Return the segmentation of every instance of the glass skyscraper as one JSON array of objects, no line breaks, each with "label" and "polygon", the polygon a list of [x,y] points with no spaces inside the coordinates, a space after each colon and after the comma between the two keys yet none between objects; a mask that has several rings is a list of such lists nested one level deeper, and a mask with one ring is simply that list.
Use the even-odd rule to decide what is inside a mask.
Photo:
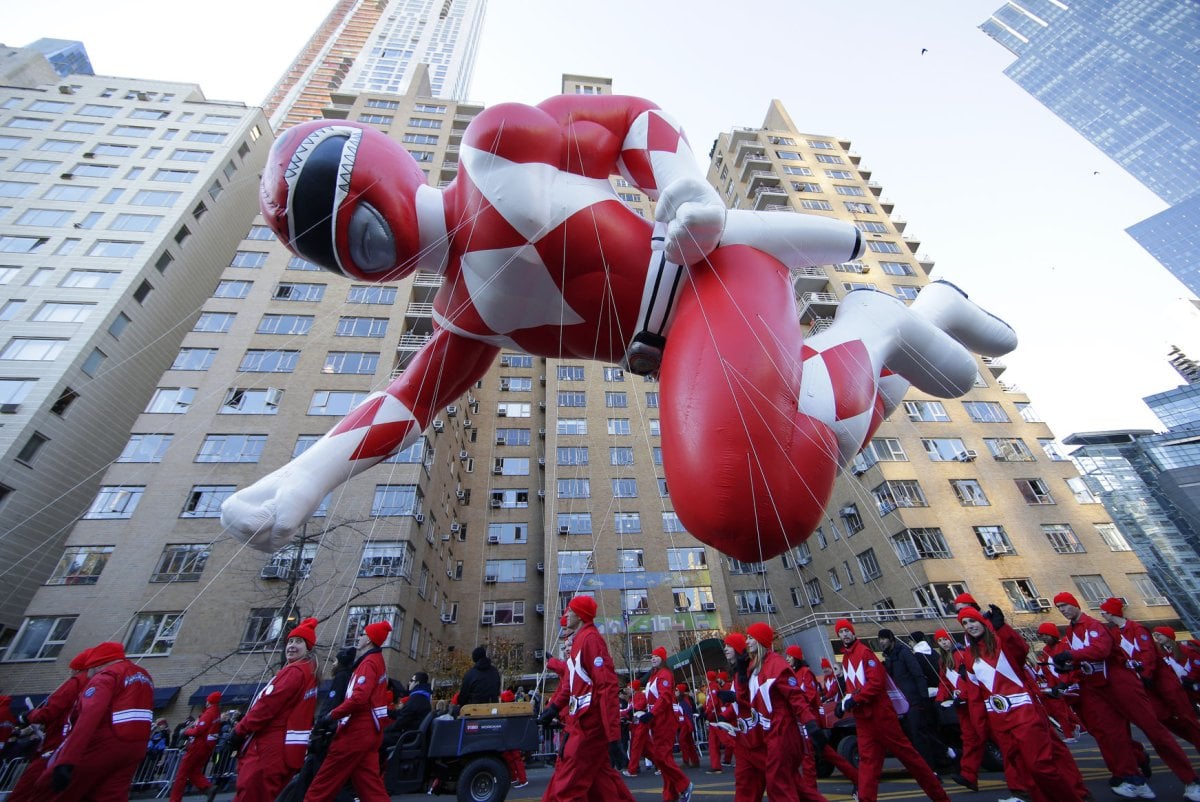
[{"label": "glass skyscraper", "polygon": [[1074,0],[1069,4],[1054,0],[1016,0],[999,9],[980,28],[1017,57],[1004,73],[1130,173],[1172,208],[1130,227],[1129,233],[1189,288],[1200,295],[1200,200],[1200,121],[1196,113],[1200,103],[1200,4],[1175,0]]}]

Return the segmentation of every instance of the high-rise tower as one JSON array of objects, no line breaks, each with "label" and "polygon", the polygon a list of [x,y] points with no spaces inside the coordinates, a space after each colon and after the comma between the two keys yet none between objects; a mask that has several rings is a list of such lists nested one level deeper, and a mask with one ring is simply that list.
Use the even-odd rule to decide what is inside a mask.
[{"label": "high-rise tower", "polygon": [[1172,207],[1129,228],[1131,235],[1196,294],[1200,294],[1200,125],[1195,110],[1200,107],[1200,89],[1194,77],[1200,70],[1200,5],[1172,0],[1078,0],[1068,4],[1053,0],[1018,0],[1005,4],[980,28],[1018,57],[1004,73]]},{"label": "high-rise tower", "polygon": [[487,0],[340,0],[286,71],[263,105],[275,130],[313,119],[320,119],[333,93],[366,91],[392,93],[406,92],[419,64],[429,64],[429,91],[433,97],[467,100]]}]

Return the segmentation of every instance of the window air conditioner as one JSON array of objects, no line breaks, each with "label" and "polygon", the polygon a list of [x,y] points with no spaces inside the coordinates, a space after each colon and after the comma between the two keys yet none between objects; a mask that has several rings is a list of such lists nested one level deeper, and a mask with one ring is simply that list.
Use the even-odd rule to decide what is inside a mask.
[{"label": "window air conditioner", "polygon": [[446,542],[447,542],[451,540],[451,535],[449,533],[441,535],[441,541]]},{"label": "window air conditioner", "polygon": [[701,606],[703,611],[716,611],[716,604],[712,602],[704,602]]},{"label": "window air conditioner", "polygon": [[368,573],[369,576],[376,577],[385,577],[389,575],[390,567],[383,565],[372,566]]},{"label": "window air conditioner", "polygon": [[545,496],[545,490],[541,489],[540,488],[537,492],[537,496],[540,500],[544,500]]},{"label": "window air conditioner", "polygon": [[484,576],[484,582],[490,584],[498,582],[498,576],[493,574],[489,574]]},{"label": "window air conditioner", "polygon": [[535,609],[536,613],[540,614],[544,614],[545,610],[545,606],[542,602],[535,605]]},{"label": "window air conditioner", "polygon": [[492,498],[490,505],[493,508],[500,508],[502,505],[502,500],[499,498]]},{"label": "window air conditioner", "polygon": [[8,403],[0,405],[0,413],[5,414],[14,414],[18,412],[20,408],[20,404],[14,403]]},{"label": "window air conditioner", "polygon": [[440,616],[442,623],[453,623],[454,619],[453,615],[448,613],[444,613]]},{"label": "window air conditioner", "polygon": [[777,606],[773,604],[768,604],[765,608],[767,613],[774,613],[778,612]]},{"label": "window air conditioner", "polygon": [[459,460],[465,461],[469,457],[468,450],[462,449],[459,453]]},{"label": "window air conditioner", "polygon": [[444,432],[444,423],[440,419],[433,421],[432,427],[434,432],[439,433]]},{"label": "window air conditioner", "polygon": [[419,525],[424,523],[425,519],[424,514],[420,513],[415,513],[413,516],[414,522]]},{"label": "window air conditioner", "polygon": [[544,439],[546,435],[546,430],[544,427],[540,427],[538,432],[539,436],[539,437]]},{"label": "window air conditioner", "polygon": [[545,374],[540,375],[540,384],[544,386],[546,383],[546,378],[547,378]]},{"label": "window air conditioner", "polygon": [[861,477],[867,473],[868,469],[864,467],[859,466],[852,469],[853,475],[857,477]]},{"label": "window air conditioner", "polygon": [[506,445],[507,441],[506,437],[502,434],[498,434],[496,440],[496,445]]},{"label": "window air conditioner", "polygon": [[545,569],[545,562],[538,562],[536,565],[536,569],[538,573],[544,573]]},{"label": "window air conditioner", "polygon": [[277,407],[282,399],[283,390],[278,388],[269,387],[266,393],[265,402],[266,406]]},{"label": "window air conditioner", "polygon": [[539,457],[538,459],[538,463],[539,467],[545,467],[546,461],[544,457]]},{"label": "window air conditioner", "polygon": [[466,494],[465,490],[460,489],[456,491],[456,498],[461,501],[465,498]]},{"label": "window air conditioner", "polygon": [[570,527],[565,525],[559,527],[558,531],[560,535],[570,535]]},{"label": "window air conditioner", "polygon": [[472,419],[466,418],[463,422],[463,428],[468,430],[472,429],[474,425]]},{"label": "window air conditioner", "polygon": [[1050,610],[1052,607],[1052,603],[1050,599],[1046,597],[1038,597],[1033,601],[1039,610],[1046,611]]},{"label": "window air conditioner", "polygon": [[446,407],[446,414],[450,417],[456,416],[458,409],[457,405],[450,405]]},{"label": "window air conditioner", "polygon": [[503,467],[500,463],[493,466],[493,474],[497,475],[501,475],[503,471]]},{"label": "window air conditioner", "polygon": [[489,626],[493,625],[494,621],[494,615],[486,614],[481,615],[481,625],[485,626]]},{"label": "window air conditioner", "polygon": [[458,523],[452,523],[450,526],[450,532],[455,534],[459,533],[461,529],[461,525]]},{"label": "window air conditioner", "polygon": [[260,573],[260,577],[264,579],[281,579],[286,578],[287,570],[284,566],[278,565],[268,565],[263,567]]},{"label": "window air conditioner", "polygon": [[502,406],[497,408],[497,417],[507,417],[507,408]]},{"label": "window air conditioner", "polygon": [[540,410],[545,410],[546,408],[546,402],[544,401],[538,401],[538,406]]},{"label": "window air conditioner", "polygon": [[858,514],[856,506],[848,505],[843,507],[839,511],[839,515],[843,517],[848,517],[855,516]]},{"label": "window air conditioner", "polygon": [[956,456],[956,459],[961,462],[969,462],[974,461],[977,457],[977,451],[967,449]]},{"label": "window air conditioner", "polygon": [[488,544],[500,544],[500,535],[496,534],[492,534],[488,536]]},{"label": "window air conditioner", "polygon": [[537,649],[533,651],[533,656],[535,660],[540,660],[544,659],[545,652],[544,649]]}]

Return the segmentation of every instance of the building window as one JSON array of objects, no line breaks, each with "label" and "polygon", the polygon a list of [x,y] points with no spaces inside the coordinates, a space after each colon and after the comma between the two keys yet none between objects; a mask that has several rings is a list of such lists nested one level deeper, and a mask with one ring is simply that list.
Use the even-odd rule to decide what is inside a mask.
[{"label": "building window", "polygon": [[359,577],[368,578],[393,577],[410,578],[414,561],[415,551],[412,545],[406,541],[380,542],[365,545],[358,572]]},{"label": "building window", "polygon": [[614,515],[614,532],[618,534],[637,534],[642,532],[640,517],[640,513],[634,512],[616,512]]},{"label": "building window", "polygon": [[397,288],[374,285],[356,285],[349,288],[347,298],[347,303],[360,304],[394,305],[397,295]]},{"label": "building window", "polygon": [[1086,605],[1093,609],[1098,609],[1100,604],[1107,599],[1113,596],[1112,592],[1107,583],[1101,575],[1074,575],[1072,579],[1080,593]]},{"label": "building window", "polygon": [[617,554],[617,569],[619,573],[634,572],[641,572],[645,571],[643,549],[618,549]]},{"label": "building window", "polygon": [[947,422],[951,420],[942,403],[937,401],[904,401],[905,412],[911,422]]},{"label": "building window", "polygon": [[[819,578],[813,578],[804,582],[807,603],[812,606],[816,606],[822,604],[824,600],[822,586]],[[797,608],[802,605],[796,604]]]},{"label": "building window", "polygon": [[634,456],[632,447],[610,447],[610,465],[617,466],[628,466],[634,464]]},{"label": "building window", "polygon": [[497,413],[498,417],[523,418],[527,418],[531,417],[531,404],[518,402],[504,402],[498,404]]},{"label": "building window", "polygon": [[1067,524],[1041,524],[1041,530],[1056,553],[1063,554],[1083,553],[1086,551],[1071,527]]},{"label": "building window", "polygon": [[672,511],[663,511],[661,514],[664,534],[679,534],[686,533],[686,529],[683,526],[677,514]]},{"label": "building window", "polygon": [[225,333],[229,331],[235,318],[235,313],[213,312],[202,312],[198,318],[192,330],[196,332],[219,333]]},{"label": "building window", "polygon": [[136,433],[132,434],[123,451],[116,461],[121,462],[135,462],[150,463],[161,462],[162,457],[172,440],[172,434],[148,434]]},{"label": "building window", "polygon": [[371,516],[397,516],[412,515],[419,512],[419,498],[416,486],[407,484],[400,485],[376,484],[371,511]]},{"label": "building window", "polygon": [[852,535],[864,529],[865,524],[856,504],[851,503],[841,507],[838,513],[844,524],[848,535]]},{"label": "building window", "polygon": [[301,315],[263,314],[255,333],[263,334],[301,336],[307,335],[311,328],[314,320],[313,316]]},{"label": "building window", "polygon": [[381,646],[386,646],[400,642],[404,625],[405,611],[401,608],[394,605],[380,605],[378,606],[351,606],[348,612],[346,628],[340,644],[342,648],[355,647],[368,624],[379,621],[387,621],[393,628]]},{"label": "building window", "polygon": [[527,542],[528,532],[528,523],[489,523],[487,533],[489,543],[510,544],[523,544]]},{"label": "building window", "polygon": [[213,298],[238,299],[242,299],[247,297],[254,282],[242,280],[221,280],[213,294]]},{"label": "building window", "polygon": [[140,613],[135,616],[128,635],[125,640],[125,651],[127,656],[134,657],[165,656],[170,654],[184,614],[180,611],[171,613]]},{"label": "building window", "polygon": [[319,415],[344,416],[365,400],[368,394],[364,392],[338,391],[315,391],[306,414],[313,415]]},{"label": "building window", "polygon": [[1112,551],[1132,551],[1132,548],[1122,533],[1114,523],[1098,523],[1094,525],[1101,538],[1110,549]]},{"label": "building window", "polygon": [[[295,302],[318,302],[322,300],[327,285],[321,284],[285,282],[277,284],[272,294],[272,300]],[[383,325],[386,327],[386,320]]]},{"label": "building window", "polygon": [[149,581],[153,583],[174,582],[198,582],[210,553],[206,544],[168,544],[164,548],[156,567]]},{"label": "building window", "polygon": [[528,507],[528,503],[529,491],[525,489],[504,489],[502,490],[492,490],[490,494],[490,504],[493,509],[523,509]]},{"label": "building window", "polygon": [[608,408],[628,408],[628,397],[626,392],[605,392],[605,406]]},{"label": "building window", "polygon": [[77,616],[47,616],[26,618],[4,657],[6,662],[46,660],[53,660],[57,658],[67,640]]},{"label": "building window", "polygon": [[66,548],[46,585],[95,585],[113,551],[114,546],[79,546]]},{"label": "building window", "polygon": [[962,440],[958,438],[923,438],[921,442],[930,461],[961,461],[967,450]]},{"label": "building window", "polygon": [[684,547],[682,548],[667,548],[667,555],[668,570],[675,571],[706,570],[708,566],[706,552],[703,547]]},{"label": "building window", "polygon": [[524,583],[526,579],[526,561],[522,559],[490,559],[485,562],[485,582],[492,582],[509,583],[516,582]]},{"label": "building window", "polygon": [[1132,573],[1127,575],[1138,594],[1147,606],[1165,606],[1170,604],[1169,599],[1163,595],[1149,575],[1145,573]]},{"label": "building window", "polygon": [[378,367],[380,353],[364,352],[344,352],[337,351],[328,353],[321,372],[329,374],[373,375]]},{"label": "building window", "polygon": [[204,371],[209,369],[217,353],[217,348],[192,348],[186,347],[180,349],[170,369],[184,371]]},{"label": "building window", "polygon": [[523,457],[520,458],[514,457],[495,458],[493,470],[493,473],[498,475],[513,476],[529,476],[529,458]]},{"label": "building window", "polygon": [[221,513],[221,504],[236,491],[236,486],[214,485],[195,485],[191,490],[180,515],[181,518],[219,518]]},{"label": "building window", "polygon": [[589,460],[588,447],[583,446],[556,447],[556,464],[562,466],[587,466]]},{"label": "building window", "polygon": [[499,383],[499,390],[502,392],[528,392],[532,390],[532,377],[506,376],[501,376]]},{"label": "building window", "polygon": [[987,557],[994,557],[1006,554],[1014,554],[1015,550],[1010,539],[1002,525],[985,525],[972,527],[975,534]]},{"label": "building window", "polygon": [[607,433],[611,436],[617,436],[630,435],[631,431],[630,420],[626,418],[609,418],[607,421]]},{"label": "building window", "polygon": [[499,428],[496,430],[497,438],[497,444],[501,445],[501,439],[503,439],[502,445],[511,446],[528,446],[531,442],[531,433],[530,429],[524,428]]},{"label": "building window", "polygon": [[25,361],[55,361],[61,354],[67,341],[66,339],[13,337],[0,353],[0,360]]},{"label": "building window", "polygon": [[1097,504],[1101,501],[1094,495],[1084,479],[1080,477],[1065,478],[1065,480],[1076,501],[1081,504]]},{"label": "building window", "polygon": [[1018,479],[1014,481],[1018,489],[1027,504],[1032,505],[1051,505],[1055,503],[1048,487],[1042,479]]},{"label": "building window", "polygon": [[770,590],[740,590],[733,593],[737,615],[776,613],[776,607],[772,600],[772,596]]},{"label": "building window", "polygon": [[634,478],[615,478],[611,480],[612,492],[614,498],[636,498],[638,495],[637,480]]},{"label": "building window", "polygon": [[298,616],[293,609],[289,617],[288,611],[277,608],[252,608],[244,633],[239,646],[239,652],[273,651],[277,648],[285,634],[285,629],[290,630],[297,622]]},{"label": "building window", "polygon": [[293,372],[298,362],[300,351],[294,350],[282,350],[248,349],[245,353],[239,366],[239,372],[288,373]]},{"label": "building window", "polygon": [[960,504],[964,506],[989,506],[990,503],[979,482],[974,479],[949,480]]},{"label": "building window", "polygon": [[83,517],[87,519],[124,519],[131,518],[144,493],[144,486],[117,486],[103,486],[99,491],[87,513]]},{"label": "building window", "polygon": [[837,591],[841,591],[843,586],[836,566],[828,569],[828,576],[832,590]]},{"label": "building window", "polygon": [[586,478],[557,479],[557,498],[590,498],[590,480]]},{"label": "building window", "polygon": [[859,568],[864,582],[869,582],[882,577],[882,571],[876,558],[873,548],[869,548],[864,551],[856,555]]},{"label": "building window", "polygon": [[999,403],[980,401],[964,401],[963,406],[972,421],[984,423],[996,423],[1009,422],[1009,418]]},{"label": "building window", "polygon": [[578,535],[588,535],[592,534],[592,522],[590,513],[557,513],[557,520],[558,530],[560,534]]},{"label": "building window", "polygon": [[248,388],[230,388],[218,412],[220,414],[272,415],[277,414],[278,406],[282,399],[282,391],[275,388],[256,389]]},{"label": "building window", "polygon": [[267,435],[239,434],[208,434],[202,444],[194,460],[199,463],[258,463],[267,439]]},{"label": "building window", "polygon": [[885,515],[900,507],[927,507],[928,503],[918,480],[890,480],[876,487],[872,492],[879,506],[880,514]]},{"label": "building window", "polygon": [[892,537],[893,546],[902,565],[907,565],[922,559],[950,559],[952,555],[940,528],[931,527],[929,528],[910,528],[898,533]]},{"label": "building window", "polygon": [[558,391],[557,398],[559,407],[586,407],[586,393],[583,391]]},{"label": "building window", "polygon": [[984,442],[995,461],[1010,462],[1036,461],[1034,455],[1020,438],[985,438]]},{"label": "building window", "polygon": [[872,439],[864,453],[869,450],[870,454],[869,459],[873,461],[887,462],[892,461],[909,461],[899,439],[878,437]]},{"label": "building window", "polygon": [[558,574],[589,574],[594,572],[594,556],[591,550],[585,551],[558,551]]},{"label": "building window", "polygon": [[483,622],[496,626],[517,625],[525,624],[525,601],[488,601],[483,603],[481,612]]}]

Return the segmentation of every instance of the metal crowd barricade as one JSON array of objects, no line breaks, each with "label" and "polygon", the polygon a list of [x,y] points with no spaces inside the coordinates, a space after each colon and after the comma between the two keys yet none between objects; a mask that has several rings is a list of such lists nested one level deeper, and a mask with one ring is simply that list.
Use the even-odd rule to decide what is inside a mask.
[{"label": "metal crowd barricade", "polygon": [[28,759],[23,757],[4,761],[0,764],[0,802],[7,799],[28,764]]},{"label": "metal crowd barricade", "polygon": [[181,762],[183,749],[165,749],[159,754],[148,754],[135,772],[131,791],[154,791],[154,798],[160,798],[168,795]]}]

